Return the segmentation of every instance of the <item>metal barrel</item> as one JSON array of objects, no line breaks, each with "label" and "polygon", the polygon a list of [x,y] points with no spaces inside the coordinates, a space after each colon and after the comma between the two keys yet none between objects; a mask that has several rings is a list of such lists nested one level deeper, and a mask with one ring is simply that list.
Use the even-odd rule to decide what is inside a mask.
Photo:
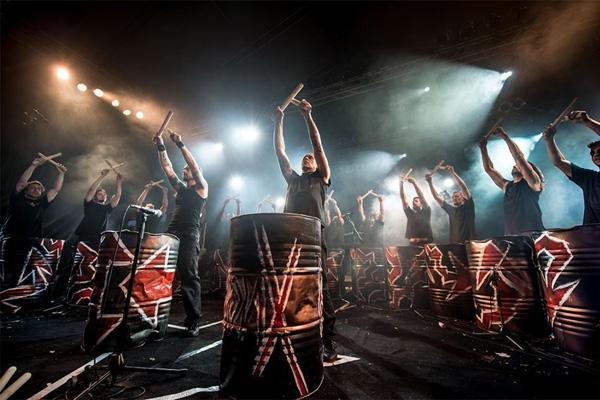
[{"label": "metal barrel", "polygon": [[315,392],[322,383],[323,377],[321,328],[322,324],[322,270],[321,223],[317,218],[296,214],[248,214],[232,218],[231,223],[229,252],[230,256],[224,308],[224,328],[220,372],[221,388],[226,394],[235,398],[300,398]]},{"label": "metal barrel", "polygon": [[[96,272],[93,279],[93,289],[88,309],[88,316],[84,331],[82,348],[87,351],[94,352],[114,345],[114,333],[122,319],[138,234],[139,233],[126,230],[121,232],[107,231],[102,233],[98,250],[98,258],[96,264]],[[169,234],[158,234],[146,233],[143,238],[130,305],[127,323],[132,341],[141,340],[150,335],[161,337],[165,335],[168,323],[172,294],[172,284],[175,273],[179,247],[179,238]]]},{"label": "metal barrel", "polygon": [[437,315],[469,320],[475,319],[472,289],[468,266],[468,259],[464,244],[425,244],[425,251],[427,258],[427,273],[432,309]]},{"label": "metal barrel", "polygon": [[341,294],[342,290],[340,285],[343,283],[339,280],[341,274],[343,277],[343,271],[344,249],[329,249],[327,257],[327,278],[329,290],[332,301],[336,301],[341,299]]},{"label": "metal barrel", "polygon": [[546,231],[535,235],[535,248],[540,268],[540,279],[544,294],[549,323],[555,339],[561,348],[567,352],[595,359],[600,358],[600,224],[593,224],[574,227],[570,229],[561,229]]},{"label": "metal barrel", "polygon": [[540,336],[547,332],[546,318],[538,278],[538,270],[534,254],[533,241],[527,236],[506,236],[477,241],[470,241],[466,244],[469,261],[469,270],[471,279],[477,324],[480,328],[491,331],[506,331],[513,334],[524,336]]},{"label": "metal barrel", "polygon": [[71,270],[71,274],[67,291],[67,303],[71,305],[80,306],[88,306],[93,289],[93,278],[96,271],[96,262],[98,255],[98,242],[82,241],[78,241],[75,254],[73,258],[73,265]]},{"label": "metal barrel", "polygon": [[384,252],[382,248],[351,248],[350,251],[353,291],[357,301],[372,305],[387,306],[387,274],[385,262]]},{"label": "metal barrel", "polygon": [[427,286],[426,271],[426,265],[423,258],[424,252],[423,247],[411,246],[390,246],[385,248],[385,255],[387,263],[387,281],[389,297],[389,306],[390,310],[406,309],[411,307],[424,308],[423,305],[429,303]]},{"label": "metal barrel", "polygon": [[64,240],[60,240],[48,238],[5,237],[2,241],[0,253],[0,268],[3,272],[0,287],[0,303],[2,314],[14,314],[20,311],[37,307],[43,304],[54,275],[64,244]]}]

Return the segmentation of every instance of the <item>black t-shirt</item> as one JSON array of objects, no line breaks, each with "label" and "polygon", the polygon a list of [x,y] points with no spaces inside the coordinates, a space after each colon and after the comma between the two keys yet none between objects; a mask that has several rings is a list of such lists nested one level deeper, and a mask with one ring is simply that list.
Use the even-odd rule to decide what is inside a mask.
[{"label": "black t-shirt", "polygon": [[34,200],[30,199],[25,196],[25,189],[20,192],[15,192],[11,193],[8,211],[8,217],[2,230],[4,236],[11,237],[43,237],[42,225],[44,213],[51,203],[48,200],[46,193],[42,194],[39,198]]},{"label": "black t-shirt", "polygon": [[467,240],[475,239],[475,219],[474,202],[472,197],[464,201],[464,204],[458,207],[452,205],[445,201],[443,203],[441,207],[449,215],[449,243],[462,243]]},{"label": "black t-shirt", "polygon": [[320,219],[324,225],[324,204],[326,196],[326,191],[331,182],[324,184],[321,171],[317,170],[314,172],[310,172],[299,175],[293,170],[292,175],[287,179],[288,187],[285,207],[283,212],[301,214],[315,217]]},{"label": "black t-shirt", "polygon": [[195,188],[181,185],[176,195],[175,202],[175,207],[172,218],[167,231],[171,233],[180,235],[184,234],[193,235],[198,235],[200,230],[202,213],[206,200],[197,193]]},{"label": "black t-shirt", "polygon": [[97,241],[104,230],[106,230],[108,219],[113,210],[113,208],[110,203],[101,204],[94,201],[93,200],[88,202],[84,200],[84,216],[79,225],[75,231],[81,241]]},{"label": "black t-shirt", "polygon": [[328,248],[333,249],[339,249],[344,248],[344,227],[341,223],[337,222],[333,222],[325,227],[325,233],[326,241]]},{"label": "black t-shirt", "polygon": [[373,248],[383,248],[383,236],[384,222],[377,218],[371,226],[370,220],[365,220],[362,224],[362,233],[361,235],[363,240],[362,243],[363,246]]},{"label": "black t-shirt", "polygon": [[410,207],[403,209],[407,218],[406,234],[405,235],[406,238],[428,238],[431,242],[433,239],[431,224],[431,208],[427,206],[420,209],[414,209]]},{"label": "black t-shirt", "polygon": [[583,190],[584,204],[584,213],[583,224],[600,223],[600,171],[595,171],[583,168],[571,163],[572,176],[570,179],[575,183]]},{"label": "black t-shirt", "polygon": [[541,193],[533,190],[527,183],[524,178],[517,182],[509,181],[505,187],[504,202],[504,212],[505,234],[509,235],[529,231],[540,231],[545,229],[542,222],[542,213],[539,204],[539,197]]}]

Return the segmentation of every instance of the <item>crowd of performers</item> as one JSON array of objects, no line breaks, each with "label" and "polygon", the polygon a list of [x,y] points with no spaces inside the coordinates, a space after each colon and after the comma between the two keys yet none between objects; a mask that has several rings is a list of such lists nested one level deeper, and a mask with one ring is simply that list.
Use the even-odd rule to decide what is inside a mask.
[{"label": "crowd of performers", "polygon": [[[331,173],[318,128],[312,116],[312,105],[305,100],[296,103],[305,120],[313,150],[302,158],[300,174],[293,169],[286,152],[283,130],[284,111],[278,106],[273,113],[275,151],[283,177],[288,185],[284,212],[302,214],[319,218],[322,225],[322,261],[327,259],[326,243],[332,248],[344,248],[345,225],[352,224],[352,238],[356,244],[367,247],[383,247],[384,198],[371,190],[356,199],[360,224],[359,228],[341,211],[332,195],[327,194],[331,181]],[[177,270],[181,285],[186,318],[184,323],[190,335],[198,336],[201,319],[201,283],[198,271],[202,215],[208,195],[208,185],[200,167],[178,133],[169,130],[169,136],[179,149],[186,163],[180,179],[175,172],[166,150],[162,135],[155,136],[153,140],[157,148],[161,166],[176,194],[174,212],[165,232],[176,235],[180,241]],[[484,170],[504,194],[504,233],[508,235],[545,229],[538,198],[545,187],[544,175],[537,166],[528,161],[517,145],[501,127],[497,127],[481,139],[480,144]],[[43,215],[62,188],[66,167],[53,161],[59,175],[53,187],[47,191],[40,181],[30,179],[36,168],[49,160],[45,157],[35,158],[19,179],[11,196],[7,220],[2,229],[2,237],[42,237]],[[439,163],[433,171],[425,175],[425,180],[434,199],[449,216],[449,242],[458,243],[476,238],[474,199],[467,185],[452,166]],[[78,241],[97,241],[107,225],[108,218],[121,199],[122,177],[116,170],[116,193],[108,200],[107,192],[99,187],[111,171],[105,168],[94,181],[84,197],[84,218],[67,241],[54,286],[54,297],[63,296],[70,271],[74,250]],[[548,154],[553,164],[582,189],[585,206],[583,224],[600,223],[600,172],[580,167],[569,161],[555,143],[556,125],[551,125],[542,131]],[[419,183],[409,173],[399,177],[400,199],[407,219],[405,236],[413,246],[432,242],[431,208]],[[324,271],[323,276],[323,328],[324,360],[331,361],[337,357],[335,349],[335,315]],[[487,150],[488,139],[492,135],[504,140],[515,163],[509,180],[502,176],[494,167]],[[433,184],[432,175],[441,171],[448,173],[460,189],[451,194],[451,203],[443,198]],[[600,122],[593,119],[584,111],[572,111],[560,122],[571,122],[583,125],[600,135]],[[226,199],[217,218],[225,222],[240,212],[240,198],[234,197]],[[168,190],[159,182],[149,182],[136,202],[142,206],[149,191],[156,186],[163,191],[161,210],[166,211],[168,204]],[[379,212],[365,215],[363,203],[371,195],[379,202]],[[600,168],[600,140],[588,145],[593,163]],[[163,220],[150,218],[147,232],[162,232]],[[412,185],[417,195],[410,202],[406,194],[406,185]],[[226,207],[232,200],[238,205],[235,213],[225,214]],[[267,197],[258,206],[257,213],[268,203],[276,211],[275,204]],[[220,224],[221,236],[226,235],[228,224]],[[154,208],[149,202],[145,207]]]}]

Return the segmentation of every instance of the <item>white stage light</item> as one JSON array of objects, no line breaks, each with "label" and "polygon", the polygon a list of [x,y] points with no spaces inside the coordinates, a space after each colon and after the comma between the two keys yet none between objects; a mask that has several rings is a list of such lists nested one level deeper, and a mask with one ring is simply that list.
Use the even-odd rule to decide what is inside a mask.
[{"label": "white stage light", "polygon": [[450,188],[454,186],[454,182],[451,178],[448,178],[444,179],[443,183],[446,188]]},{"label": "white stage light", "polygon": [[275,203],[277,207],[284,207],[285,205],[285,199],[282,197],[277,197]]},{"label": "white stage light", "polygon": [[224,150],[224,144],[219,142],[214,144],[214,147],[216,151],[221,152]]},{"label": "white stage light", "polygon": [[254,126],[250,125],[245,127],[239,128],[235,131],[237,139],[241,142],[254,142],[259,138],[260,134],[259,130]]},{"label": "white stage light", "polygon": [[123,114],[127,116],[131,115],[132,112],[130,111],[132,110],[126,109],[123,111]]},{"label": "white stage light", "polygon": [[144,116],[143,112],[139,111],[137,112],[136,112],[135,116],[137,117],[135,118],[142,119],[144,118]]},{"label": "white stage light", "polygon": [[243,181],[241,177],[238,175],[233,175],[229,180],[229,185],[232,189],[237,190],[241,189],[243,185]]},{"label": "white stage light", "polygon": [[93,90],[94,95],[96,95],[98,97],[103,97],[104,93],[101,89],[97,88]]},{"label": "white stage light", "polygon": [[429,86],[426,87],[422,90],[425,92],[429,92],[431,90]]},{"label": "white stage light", "polygon": [[500,78],[502,81],[506,81],[508,78],[512,76],[513,72],[512,71],[508,71],[501,74],[500,73]]},{"label": "white stage light", "polygon": [[87,87],[84,83],[80,83],[77,85],[77,89],[82,92],[86,92],[87,91]]},{"label": "white stage light", "polygon": [[117,99],[116,99],[111,102],[112,106],[117,107],[120,105],[120,101]]},{"label": "white stage light", "polygon": [[56,74],[58,79],[66,81],[67,80],[70,78],[70,73],[66,68],[62,67],[58,67],[56,70]]}]

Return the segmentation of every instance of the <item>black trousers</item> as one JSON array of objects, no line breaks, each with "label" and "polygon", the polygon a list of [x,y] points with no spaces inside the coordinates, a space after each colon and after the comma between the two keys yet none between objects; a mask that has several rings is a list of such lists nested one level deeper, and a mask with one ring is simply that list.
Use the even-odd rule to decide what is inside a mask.
[{"label": "black trousers", "polygon": [[331,347],[334,341],[336,335],[335,324],[335,310],[331,298],[329,290],[327,274],[328,269],[327,264],[327,246],[323,235],[322,234],[321,249],[321,263],[323,271],[322,276],[323,309],[323,344],[327,347]]},{"label": "black trousers", "polygon": [[168,232],[177,235],[180,239],[177,263],[177,273],[181,282],[183,303],[186,314],[185,325],[189,327],[201,318],[201,282],[198,271],[198,265],[200,252],[199,241],[199,233],[194,232],[186,233]]}]

